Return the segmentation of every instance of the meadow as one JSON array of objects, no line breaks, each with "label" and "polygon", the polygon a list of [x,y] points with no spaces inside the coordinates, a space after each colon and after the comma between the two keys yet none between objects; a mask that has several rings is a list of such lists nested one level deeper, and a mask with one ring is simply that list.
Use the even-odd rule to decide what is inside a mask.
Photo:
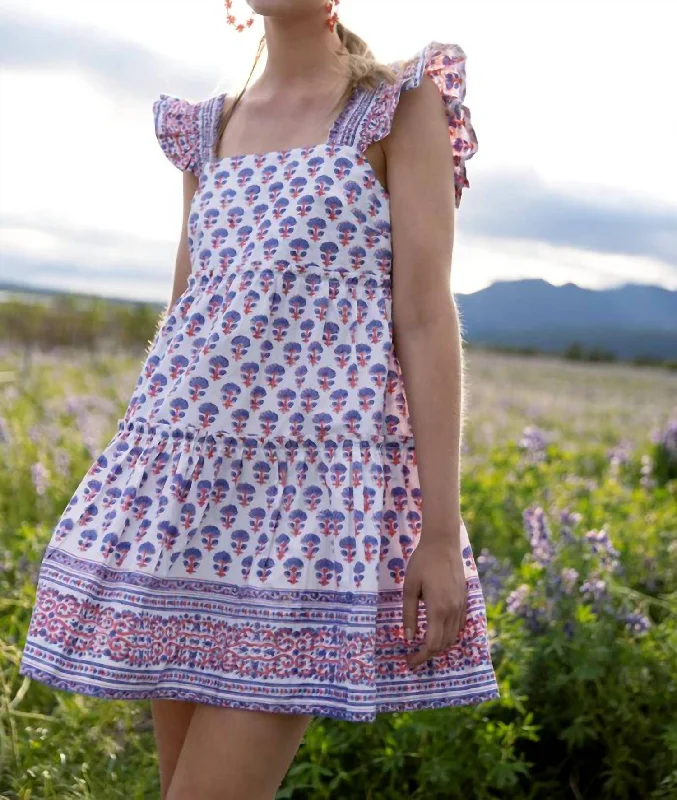
[{"label": "meadow", "polygon": [[[315,720],[278,797],[353,800],[465,798],[669,800],[677,797],[677,373],[665,370],[495,354],[470,349],[467,358],[463,467],[463,512],[482,577],[488,608],[492,649],[502,697],[479,707],[384,715],[371,725]],[[50,690],[17,674],[41,557],[53,525],[85,470],[114,432],[141,366],[140,355],[101,356],[94,352],[33,352],[29,361],[0,351],[0,797],[12,800],[143,800],[160,797],[148,702],[105,702]]]}]

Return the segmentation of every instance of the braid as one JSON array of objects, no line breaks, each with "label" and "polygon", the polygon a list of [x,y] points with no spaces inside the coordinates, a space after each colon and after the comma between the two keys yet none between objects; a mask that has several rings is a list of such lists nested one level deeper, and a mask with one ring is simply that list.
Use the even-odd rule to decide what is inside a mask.
[{"label": "braid", "polygon": [[343,47],[342,55],[348,59],[352,88],[359,85],[365,88],[374,88],[382,81],[394,82],[396,78],[394,71],[389,67],[377,61],[368,45],[362,38],[339,22],[336,25],[336,31]]}]

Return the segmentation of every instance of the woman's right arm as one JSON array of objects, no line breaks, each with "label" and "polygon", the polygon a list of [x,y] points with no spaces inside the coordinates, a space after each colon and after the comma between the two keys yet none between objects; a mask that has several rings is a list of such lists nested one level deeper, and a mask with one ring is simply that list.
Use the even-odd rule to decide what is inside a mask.
[{"label": "woman's right arm", "polygon": [[183,218],[181,236],[177,252],[172,293],[166,315],[170,314],[176,302],[186,289],[188,280],[191,270],[191,265],[188,244],[188,221],[192,199],[198,187],[198,177],[186,169],[183,173]]},{"label": "woman's right arm", "polygon": [[159,314],[154,336],[148,343],[146,357],[150,354],[167,320],[171,314],[177,301],[186,289],[191,271],[190,255],[188,245],[188,220],[190,213],[191,202],[198,185],[198,178],[191,172],[187,170],[183,172],[183,217],[181,234],[176,256],[172,293],[168,304],[165,310]]}]

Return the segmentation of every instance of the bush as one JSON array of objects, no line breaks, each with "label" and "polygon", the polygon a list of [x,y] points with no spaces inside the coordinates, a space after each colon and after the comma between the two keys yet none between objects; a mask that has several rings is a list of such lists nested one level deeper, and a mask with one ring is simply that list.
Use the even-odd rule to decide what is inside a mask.
[{"label": "bush", "polygon": [[[647,378],[645,370],[629,370],[612,378],[573,364],[551,367],[535,358],[521,360],[473,353],[474,402],[463,484],[464,513],[486,597],[493,656],[502,698],[476,707],[383,715],[372,726],[315,719],[278,798],[362,800],[443,800],[565,800],[675,800],[677,793],[677,487],[674,459],[675,424],[662,424],[652,442],[647,436],[652,424],[674,411],[673,375]],[[33,600],[38,567],[54,521],[96,452],[112,433],[139,371],[138,357],[99,360],[90,356],[34,353],[30,373],[21,373],[13,356],[0,357],[0,372],[19,375],[18,381],[0,385],[0,672],[0,795],[11,800],[143,800],[160,796],[149,703],[109,702],[52,690],[18,676],[18,665]],[[613,390],[617,399],[604,406]]]}]

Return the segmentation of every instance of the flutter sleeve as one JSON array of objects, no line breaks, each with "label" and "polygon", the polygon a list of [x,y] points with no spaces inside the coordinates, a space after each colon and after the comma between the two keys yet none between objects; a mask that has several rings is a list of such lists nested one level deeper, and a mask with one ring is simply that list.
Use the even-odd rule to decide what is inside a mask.
[{"label": "flutter sleeve", "polygon": [[165,155],[178,169],[199,175],[202,169],[200,132],[201,128],[201,104],[162,93],[153,105],[156,136]]},{"label": "flutter sleeve", "polygon": [[458,44],[434,42],[430,43],[411,60],[405,72],[402,91],[418,87],[426,74],[432,79],[441,93],[445,106],[454,157],[455,202],[459,208],[463,189],[470,186],[467,175],[465,162],[478,151],[478,141],[471,120],[470,110],[464,103],[466,92],[466,54]]}]

